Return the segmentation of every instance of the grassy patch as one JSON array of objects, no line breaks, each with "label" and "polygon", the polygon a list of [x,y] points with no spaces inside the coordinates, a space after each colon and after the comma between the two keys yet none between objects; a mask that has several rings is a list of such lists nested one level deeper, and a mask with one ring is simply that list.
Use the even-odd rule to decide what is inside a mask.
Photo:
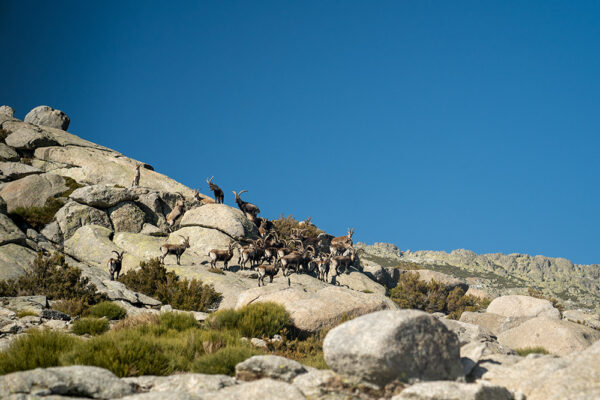
[{"label": "grassy patch", "polygon": [[47,256],[40,252],[25,275],[13,280],[0,281],[0,296],[12,297],[17,296],[44,295],[50,300],[77,300],[87,307],[106,299],[106,296],[97,292],[95,285],[91,284],[88,278],[81,276],[81,270],[66,263],[63,255],[57,253]]},{"label": "grassy patch", "polygon": [[432,313],[435,312],[442,312],[448,314],[450,318],[459,319],[463,311],[475,311],[487,307],[490,301],[481,299],[471,295],[467,296],[461,288],[457,287],[450,291],[441,283],[433,280],[429,282],[420,281],[418,273],[406,273],[401,275],[397,286],[389,291],[390,298],[402,308],[407,309],[417,309]]},{"label": "grassy patch", "polygon": [[24,310],[17,312],[17,314],[16,314],[18,318],[22,318],[28,316],[39,316],[36,312],[28,310]]},{"label": "grassy patch", "polygon": [[98,318],[105,317],[109,320],[119,320],[125,318],[127,314],[126,310],[120,306],[112,302],[108,301],[104,301],[97,304],[93,306],[88,310],[87,315]]},{"label": "grassy patch", "polygon": [[130,270],[118,279],[131,289],[145,294],[173,307],[180,310],[207,311],[220,299],[221,295],[215,291],[212,285],[205,285],[200,281],[195,279],[191,280],[180,280],[178,276],[173,272],[167,272],[166,268],[161,264],[159,259],[155,258],[147,262],[141,262],[139,270]]},{"label": "grassy patch", "polygon": [[519,355],[524,357],[528,355],[529,354],[550,354],[546,349],[540,346],[536,346],[538,347],[531,347],[521,348],[515,349],[515,352]]},{"label": "grassy patch", "polygon": [[16,339],[11,343],[8,349],[0,354],[0,374],[5,374],[17,371],[27,370],[37,368],[45,368],[60,365],[60,355],[71,348],[81,340],[67,334],[49,330],[30,330],[27,334]]},{"label": "grassy patch", "polygon": [[10,215],[28,223],[30,225],[35,229],[39,230],[52,221],[55,215],[64,204],[64,200],[52,197],[47,199],[45,205],[42,207],[28,207],[30,208],[19,207],[10,213]]},{"label": "grassy patch", "polygon": [[107,319],[103,318],[81,318],[73,323],[72,332],[78,335],[88,334],[93,336],[101,334],[107,332],[109,329],[109,323]]},{"label": "grassy patch", "polygon": [[223,348],[212,354],[207,354],[199,358],[193,363],[191,368],[193,372],[208,374],[216,374],[235,375],[235,365],[255,355],[262,354],[262,352],[247,346],[239,345],[237,346],[227,347]]}]

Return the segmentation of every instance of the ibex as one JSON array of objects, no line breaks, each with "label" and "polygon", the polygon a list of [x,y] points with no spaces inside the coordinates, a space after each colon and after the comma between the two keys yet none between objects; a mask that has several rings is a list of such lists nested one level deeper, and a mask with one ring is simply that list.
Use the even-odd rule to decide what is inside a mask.
[{"label": "ibex", "polygon": [[288,269],[295,266],[295,270],[298,271],[304,266],[308,263],[315,254],[315,249],[311,246],[307,246],[310,248],[306,249],[302,248],[300,251],[296,251],[282,257],[278,261],[282,268],[284,277],[285,276],[289,275]]},{"label": "ibex", "polygon": [[160,247],[161,253],[160,262],[163,263],[165,258],[168,254],[175,254],[177,261],[177,265],[180,265],[180,260],[181,256],[190,245],[189,241],[189,237],[185,237],[178,235],[185,240],[182,244],[171,244],[165,243]]},{"label": "ibex", "polygon": [[140,178],[140,169],[141,165],[139,163],[136,167],[133,180],[132,182],[132,186],[139,186]]},{"label": "ibex", "polygon": [[208,255],[211,259],[210,264],[212,268],[216,268],[216,264],[218,261],[222,261],[224,265],[223,270],[227,270],[228,266],[228,262],[230,261],[233,256],[233,250],[236,244],[234,242],[230,242],[229,247],[228,245],[228,250],[219,250],[215,249],[208,251]]},{"label": "ibex", "polygon": [[124,252],[123,250],[120,255],[117,251],[113,251],[111,252],[116,254],[116,258],[110,258],[107,263],[108,269],[109,267],[110,279],[111,281],[115,279],[114,275],[116,274],[116,279],[118,280],[120,272],[122,267],[122,263]]},{"label": "ibex", "polygon": [[328,254],[322,253],[316,261],[317,267],[317,278],[325,282],[328,280],[329,267],[330,261],[330,257]]},{"label": "ibex", "polygon": [[224,200],[224,193],[220,187],[212,182],[214,176],[209,179],[208,177],[206,180],[207,184],[208,182],[209,188],[213,192],[216,204],[222,204]]},{"label": "ibex", "polygon": [[333,241],[330,245],[329,249],[332,256],[342,255],[345,251],[352,247],[351,245],[345,242],[339,242],[333,243]]},{"label": "ibex", "polygon": [[264,286],[264,280],[265,276],[269,276],[270,278],[270,283],[274,282],[273,281],[273,278],[277,275],[279,271],[279,267],[275,264],[276,265],[262,265],[258,267],[258,286]]},{"label": "ibex", "polygon": [[354,229],[348,228],[348,234],[344,236],[336,237],[331,240],[331,244],[338,243],[345,243],[350,245],[351,247],[353,244],[352,238],[354,231]]},{"label": "ibex", "polygon": [[237,194],[234,190],[233,193],[235,197],[235,200],[240,210],[246,214],[248,214],[253,218],[251,219],[255,219],[260,212],[260,209],[255,205],[251,203],[243,201],[240,196],[242,193],[247,192],[247,190],[243,190],[238,193]]},{"label": "ibex", "polygon": [[345,271],[349,266],[354,264],[356,257],[357,252],[354,248],[350,248],[350,255],[334,256],[331,258],[330,267],[335,270],[336,275],[340,275],[340,268],[343,267]]},{"label": "ibex", "polygon": [[175,206],[167,216],[166,219],[167,225],[169,229],[172,228],[177,218],[183,214],[185,205],[183,198],[182,198],[178,200],[177,201]]}]

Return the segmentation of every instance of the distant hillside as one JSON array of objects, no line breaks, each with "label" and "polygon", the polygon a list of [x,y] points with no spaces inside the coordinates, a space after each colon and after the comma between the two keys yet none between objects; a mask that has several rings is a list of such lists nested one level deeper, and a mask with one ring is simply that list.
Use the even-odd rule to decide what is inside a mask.
[{"label": "distant hillside", "polygon": [[357,245],[365,249],[364,257],[383,266],[399,266],[406,263],[414,263],[429,269],[441,271],[470,281],[471,286],[483,288],[494,294],[521,293],[530,287],[542,290],[557,297],[568,304],[597,308],[600,300],[600,265],[577,265],[566,259],[522,254],[506,254],[499,253],[479,255],[469,250],[459,249],[449,253],[441,251],[402,251],[392,244],[378,242],[371,246],[361,243]]}]

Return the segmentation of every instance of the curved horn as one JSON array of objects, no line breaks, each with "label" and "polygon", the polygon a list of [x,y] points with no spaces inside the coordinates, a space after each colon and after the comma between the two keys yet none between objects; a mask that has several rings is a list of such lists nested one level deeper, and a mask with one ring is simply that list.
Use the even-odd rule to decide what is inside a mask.
[{"label": "curved horn", "polygon": [[120,259],[122,259],[125,252],[124,249],[119,256]]},{"label": "curved horn", "polygon": [[239,195],[234,191],[231,192],[234,194],[234,195],[237,200],[239,197]]},{"label": "curved horn", "polygon": [[118,252],[119,251],[114,251],[114,250],[110,253],[115,253],[117,256],[118,258],[120,256]]},{"label": "curved horn", "polygon": [[243,190],[239,192],[238,195],[239,197],[242,193],[247,192],[247,190]]}]

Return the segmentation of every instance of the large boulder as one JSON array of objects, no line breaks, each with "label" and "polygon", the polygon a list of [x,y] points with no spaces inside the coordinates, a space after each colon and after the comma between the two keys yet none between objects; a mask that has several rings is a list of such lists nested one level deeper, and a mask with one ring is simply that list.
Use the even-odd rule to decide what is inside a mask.
[{"label": "large boulder", "polygon": [[492,385],[486,382],[470,383],[466,383],[442,381],[437,381],[433,382],[424,382],[413,385],[405,389],[398,395],[392,397],[392,400],[513,400],[514,396],[509,390],[501,386]]},{"label": "large boulder", "polygon": [[[274,302],[280,304],[286,308],[295,326],[302,331],[314,332],[335,326],[344,315],[351,317],[359,316],[381,310],[394,310],[398,308],[390,299],[378,294],[368,294],[326,284],[325,287],[313,286],[300,287],[296,286],[288,287],[284,282],[276,283],[247,290],[239,295],[236,308],[242,307],[248,304],[258,302]],[[308,277],[308,278],[318,282],[318,280]]]},{"label": "large boulder", "polygon": [[273,355],[257,355],[249,358],[242,362],[237,364],[235,368],[236,372],[236,379],[244,381],[251,381],[264,378],[269,378],[291,382],[297,376],[307,372],[306,368],[301,364],[296,361],[279,356]]},{"label": "large boulder", "polygon": [[513,328],[519,325],[529,319],[528,317],[508,317],[501,315],[488,312],[475,312],[463,311],[459,321],[480,326],[489,330],[496,336],[505,331]]},{"label": "large boulder", "polygon": [[25,116],[24,121],[25,122],[37,125],[47,126],[53,128],[64,130],[67,131],[70,121],[69,117],[63,112],[48,106],[43,105],[34,108]]},{"label": "large boulder", "polygon": [[7,309],[11,310],[15,312],[33,312],[39,315],[44,309],[48,307],[47,297],[43,296],[19,296],[15,297],[0,297],[0,306]]},{"label": "large boulder", "polygon": [[142,229],[145,221],[146,215],[134,202],[124,202],[112,207],[108,210],[109,216],[112,223],[113,227],[116,232],[126,232],[139,233]]},{"label": "large boulder", "polygon": [[66,204],[56,213],[55,218],[65,239],[69,239],[80,227],[88,225],[95,225],[104,227],[108,229],[112,230],[112,226],[107,214],[101,210],[71,201]]},{"label": "large boulder", "polygon": [[196,226],[217,230],[234,238],[253,236],[257,234],[257,230],[255,225],[247,219],[241,211],[222,204],[208,204],[201,207],[194,208],[186,212],[182,218],[180,224],[180,228]]},{"label": "large boulder", "polygon": [[2,105],[1,107],[0,105],[0,115],[8,117],[14,117],[14,109],[11,107],[6,105]]},{"label": "large boulder", "polygon": [[39,147],[54,146],[58,144],[53,138],[48,135],[41,129],[35,126],[24,124],[14,131],[5,139],[5,143],[10,147],[21,150],[33,150]]},{"label": "large boulder", "polygon": [[18,179],[25,177],[29,175],[39,174],[43,172],[39,169],[23,163],[17,162],[0,162],[0,180],[5,181],[10,181]]},{"label": "large boulder", "polygon": [[455,333],[459,339],[460,345],[462,346],[470,342],[489,341],[495,341],[496,337],[492,332],[485,328],[477,325],[467,323],[445,318],[438,319],[451,331]]},{"label": "large boulder", "polygon": [[307,400],[300,390],[294,386],[288,383],[266,378],[250,382],[226,387],[218,391],[200,394],[198,397],[199,400],[212,400],[216,399],[223,400],[237,400],[241,399],[248,400]]},{"label": "large boulder", "polygon": [[167,238],[161,237],[155,237],[137,233],[123,232],[116,232],[113,238],[113,243],[121,249],[125,251],[123,266],[123,273],[130,269],[134,269],[138,267],[132,259],[131,263],[129,258],[137,260],[147,260],[161,256],[160,248],[165,242]]},{"label": "large boulder", "polygon": [[329,280],[337,285],[365,293],[374,293],[385,296],[387,290],[384,286],[378,283],[365,274],[357,271],[352,268],[348,271],[339,275],[331,275],[335,272],[330,271]]},{"label": "large boulder", "polygon": [[32,263],[35,259],[36,253],[28,248],[15,244],[7,244],[0,247],[0,280],[14,279],[24,274],[28,270],[30,269]]},{"label": "large boulder", "polygon": [[135,191],[129,188],[125,188],[115,187],[114,185],[98,184],[76,189],[69,197],[79,203],[93,207],[103,209],[116,206],[120,203],[137,199]]},{"label": "large boulder", "polygon": [[48,199],[60,195],[69,189],[64,178],[58,175],[47,173],[36,175],[31,175],[9,183],[2,188],[0,194],[7,204],[7,209],[9,213],[20,207],[26,208],[37,207],[43,207]]},{"label": "large boulder", "polygon": [[311,368],[308,372],[298,375],[293,381],[293,385],[300,389],[307,398],[312,399],[321,399],[321,396],[325,396],[330,392],[330,388],[335,386],[341,381],[336,373],[330,370],[323,370]]},{"label": "large boulder", "polygon": [[[221,249],[226,250],[232,239],[229,235],[224,234],[222,231],[210,228],[206,228],[197,226],[188,226],[171,233],[168,238],[167,242],[177,244],[183,242],[183,237],[188,238],[190,243],[191,247],[186,250],[182,257],[182,264],[190,265],[195,263],[208,260],[208,252],[213,249]],[[174,257],[169,257],[167,263],[174,264]],[[230,264],[233,264],[237,259],[235,255]]]},{"label": "large boulder", "polygon": [[525,317],[529,318],[540,317],[545,317],[555,319],[560,319],[560,311],[554,307],[550,301],[529,296],[519,295],[500,296],[492,301],[487,308],[486,312],[502,315],[506,317]]},{"label": "large boulder", "polygon": [[425,312],[414,310],[400,310],[398,311],[382,311],[369,314],[344,323],[330,331],[324,340],[323,349],[326,362],[331,369],[340,374],[359,380],[382,386],[395,380],[409,381],[420,380],[453,380],[463,376],[463,369],[460,362],[459,343],[457,336],[451,332],[440,322]]},{"label": "large boulder", "polygon": [[0,143],[0,161],[11,161],[15,162],[20,160],[20,157],[16,151],[10,147],[3,143]]},{"label": "large boulder", "polygon": [[576,351],[580,351],[590,346],[591,344],[600,339],[600,332],[592,328],[571,322],[544,317],[537,317],[527,321],[516,327],[502,333],[497,337],[500,343],[513,349],[533,347],[542,347],[552,354],[561,355],[565,355]]},{"label": "large boulder", "polygon": [[96,367],[79,365],[65,367],[41,368],[0,376],[0,398],[12,398],[8,396],[24,396],[14,398],[30,398],[25,396],[30,394],[33,398],[67,396],[102,399],[108,399],[119,398],[134,393],[132,386],[121,380],[108,370]]}]

